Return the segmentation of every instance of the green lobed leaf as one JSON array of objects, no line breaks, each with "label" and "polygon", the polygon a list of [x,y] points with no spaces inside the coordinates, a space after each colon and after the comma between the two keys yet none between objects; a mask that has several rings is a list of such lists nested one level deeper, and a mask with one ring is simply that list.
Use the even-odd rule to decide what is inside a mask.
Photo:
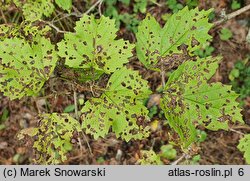
[{"label": "green lobed leaf", "polygon": [[72,7],[72,0],[55,0],[55,2],[58,6],[64,10],[67,10],[69,13]]},{"label": "green lobed leaf", "polygon": [[39,36],[33,39],[33,43],[29,44],[25,40],[17,38],[4,39],[3,41],[0,41],[0,91],[4,93],[4,95],[10,97],[10,99],[19,99],[25,96],[31,96],[39,92],[42,87],[44,83],[49,77],[52,73],[56,65],[57,57],[54,47],[49,40]]},{"label": "green lobed leaf", "polygon": [[250,134],[245,135],[242,139],[241,137],[238,147],[239,150],[244,153],[244,158],[245,158],[247,163],[250,164]]},{"label": "green lobed leaf", "polygon": [[27,1],[14,0],[14,2],[16,5],[18,7],[22,9],[25,20],[30,21],[32,22],[40,19],[44,16],[49,17],[54,11],[54,6],[52,1],[50,0],[25,0]]},{"label": "green lobed leaf", "polygon": [[196,125],[202,125],[208,129],[213,130],[220,130],[218,129],[228,130],[228,121],[234,122],[238,121],[243,123],[241,111],[236,100],[238,94],[231,90],[231,86],[222,85],[221,83],[208,83],[208,81],[216,71],[220,58],[216,58],[208,57],[209,58],[200,59],[196,61],[192,61],[186,62],[179,66],[177,70],[172,73],[167,83],[164,91],[164,95],[161,101],[161,106],[172,128],[179,134],[181,141],[185,142],[184,145],[187,146],[195,140],[196,135],[196,131],[195,129]]},{"label": "green lobed leaf", "polygon": [[[95,139],[103,137],[109,133],[110,127],[117,137],[120,137],[128,141],[131,139],[141,139],[149,135],[149,127],[144,127],[143,123],[150,118],[147,117],[148,113],[147,108],[143,104],[142,99],[147,98],[151,92],[148,88],[147,81],[143,80],[139,75],[138,72],[134,71],[124,68],[122,68],[114,73],[111,77],[108,83],[105,91],[100,98],[94,98],[86,102],[84,107],[81,110],[83,114],[82,119],[83,120],[82,127],[87,131],[85,132],[93,135]],[[138,125],[141,121],[143,125]]]},{"label": "green lobed leaf", "polygon": [[[172,64],[178,64],[179,59],[173,58],[179,55],[186,51],[191,55],[194,51],[198,49],[206,42],[212,38],[208,33],[209,29],[212,27],[212,23],[208,23],[208,16],[213,10],[204,11],[206,10],[199,11],[198,8],[190,10],[186,6],[185,8],[174,14],[170,17],[163,28],[161,28],[158,22],[151,15],[147,15],[147,16],[140,24],[138,28],[138,32],[136,35],[137,40],[136,47],[137,55],[139,59],[147,68],[151,69],[155,69],[158,63],[161,61],[165,62],[168,66],[172,66]],[[180,46],[185,47],[180,49]]]},{"label": "green lobed leaf", "polygon": [[79,20],[81,21],[76,22],[75,33],[69,33],[65,34],[64,40],[58,43],[59,53],[60,56],[66,59],[65,64],[70,67],[75,68],[82,68],[86,70],[93,70],[93,72],[98,71],[109,74],[121,68],[124,64],[128,62],[128,58],[132,56],[131,51],[134,45],[130,45],[128,41],[120,40],[116,40],[116,35],[117,29],[115,26],[115,20],[111,20],[107,17],[101,16],[101,19],[94,19],[94,15],[89,16],[85,15]]},{"label": "green lobed leaf", "polygon": [[81,128],[79,122],[73,118],[68,114],[61,114],[54,113],[50,114],[44,114],[40,115],[41,119],[37,128],[29,128],[21,131],[18,135],[19,139],[23,139],[25,134],[32,137],[36,136],[37,138],[32,147],[37,151],[38,157],[34,162],[41,164],[59,164],[67,159],[66,155],[72,148],[71,140],[75,131],[81,132]]}]

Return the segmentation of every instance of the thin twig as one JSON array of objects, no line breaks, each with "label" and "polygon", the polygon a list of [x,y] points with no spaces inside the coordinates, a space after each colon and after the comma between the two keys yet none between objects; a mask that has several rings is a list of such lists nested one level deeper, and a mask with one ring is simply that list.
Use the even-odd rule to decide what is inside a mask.
[{"label": "thin twig", "polygon": [[229,129],[229,130],[238,134],[244,136],[245,134],[232,128]]},{"label": "thin twig", "polygon": [[214,23],[215,26],[219,25],[226,21],[231,19],[249,10],[250,10],[250,4],[240,9],[225,16],[226,17],[222,19],[215,22]]},{"label": "thin twig", "polygon": [[91,81],[90,88],[91,92],[94,98],[95,96],[96,98],[95,92],[93,90],[94,83],[92,82]]},{"label": "thin twig", "polygon": [[63,19],[68,17],[73,16],[80,18],[82,17],[82,14],[75,13],[72,13],[68,14],[64,14],[64,16],[62,16],[62,17],[58,19],[53,21],[53,22],[57,22]]},{"label": "thin twig", "polygon": [[58,14],[54,13],[55,15],[55,16],[51,21],[53,24],[55,20],[55,19],[59,17],[61,15],[63,15],[63,13],[61,12],[57,13]]},{"label": "thin twig", "polygon": [[244,126],[242,125],[240,126],[234,126],[233,129],[243,129],[247,131],[250,131],[250,127],[249,126],[245,126],[244,124]]},{"label": "thin twig", "polygon": [[[74,91],[74,100],[75,112],[75,116],[78,121],[79,119],[78,111],[77,98],[77,94],[75,90]],[[83,153],[83,148],[79,134],[78,132],[78,142],[80,147],[82,159],[83,157],[84,154]]]},{"label": "thin twig", "polygon": [[93,156],[93,153],[91,147],[85,134],[82,132],[82,134],[88,147],[89,151],[91,156]]},{"label": "thin twig", "polygon": [[157,1],[151,0],[152,3],[160,7],[164,6],[166,4],[162,4],[155,2]]},{"label": "thin twig", "polygon": [[72,6],[74,11],[79,14],[82,13],[76,8],[78,7]]},{"label": "thin twig", "polygon": [[187,153],[184,152],[180,158],[179,158],[175,161],[170,164],[171,165],[178,165],[185,157],[186,159],[190,158],[189,153],[191,151],[192,147],[192,145],[190,145],[187,150]]},{"label": "thin twig", "polygon": [[101,17],[102,13],[101,8],[103,1],[101,1],[98,6],[98,11]]},{"label": "thin twig", "polygon": [[77,13],[73,13],[67,14],[61,18],[55,21],[55,22],[61,19],[71,16],[82,17],[83,15],[84,14],[89,14],[95,7],[99,5],[100,6],[103,2],[103,0],[99,0],[91,6],[86,12],[82,14],[81,14],[79,10],[77,10],[78,12]]},{"label": "thin twig", "polygon": [[36,98],[32,97],[32,98],[35,103],[35,107],[37,110],[39,115],[40,113],[41,115],[41,110],[39,108],[38,104],[36,100]]},{"label": "thin twig", "polygon": [[[52,23],[47,21],[42,21],[47,24],[54,29],[59,33],[69,33],[66,31],[60,30],[58,27],[53,24],[54,23],[60,21],[60,20],[68,17],[73,16],[79,17],[79,18],[83,16],[83,14],[75,13],[69,13],[71,14],[67,14],[60,18],[56,20],[54,20],[53,18]],[[91,6],[84,14],[89,14],[95,7],[99,5],[99,14],[102,15],[101,8],[101,6],[103,2],[103,0],[99,0]]]},{"label": "thin twig", "polygon": [[79,134],[78,133],[78,138],[77,139],[80,147],[81,153],[81,158],[85,157],[84,156],[84,153],[83,152],[84,148],[83,148]]},{"label": "thin twig", "polygon": [[85,13],[86,14],[90,13],[96,6],[103,2],[103,0],[99,0],[89,8]]},{"label": "thin twig", "polygon": [[56,26],[52,23],[47,21],[41,21],[45,23],[57,31],[57,33],[64,33],[62,34],[67,33],[69,32],[67,31],[60,30],[57,26]]},{"label": "thin twig", "polygon": [[6,18],[1,8],[0,11],[2,15],[5,25],[6,24],[8,23]]},{"label": "thin twig", "polygon": [[182,156],[175,161],[170,164],[173,165],[178,165],[178,163],[182,161],[186,156],[187,158],[187,154],[185,153],[183,153]]}]

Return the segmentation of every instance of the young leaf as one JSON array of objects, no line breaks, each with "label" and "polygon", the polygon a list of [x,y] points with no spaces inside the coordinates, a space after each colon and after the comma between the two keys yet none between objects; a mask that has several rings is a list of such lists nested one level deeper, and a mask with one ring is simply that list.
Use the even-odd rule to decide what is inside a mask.
[{"label": "young leaf", "polygon": [[225,41],[230,39],[231,37],[232,39],[233,33],[231,32],[232,31],[226,28],[223,28],[220,32],[219,37],[220,35],[220,39]]},{"label": "young leaf", "polygon": [[74,111],[75,109],[75,105],[73,104],[68,106],[64,109],[63,113],[64,112],[65,113],[69,113]]},{"label": "young leaf", "polygon": [[166,4],[169,6],[167,7],[173,11],[173,13],[177,13],[179,10],[183,9],[183,5],[182,4],[177,2],[177,0],[167,0]]},{"label": "young leaf", "polygon": [[72,7],[72,0],[55,0],[55,1],[58,6],[64,10],[67,10],[69,13]]},{"label": "young leaf", "polygon": [[238,103],[234,100],[239,96],[235,92],[231,91],[231,86],[222,85],[221,83],[207,83],[217,69],[220,58],[214,58],[208,57],[208,58],[197,60],[196,62],[192,61],[186,62],[179,66],[177,70],[171,74],[164,90],[164,95],[162,99],[161,106],[171,126],[179,135],[182,141],[184,141],[186,146],[193,142],[196,134],[195,127],[198,124],[202,125],[211,130],[217,130],[221,129],[228,130],[228,121],[235,122],[237,121],[242,122],[241,109],[238,108]]},{"label": "young leaf", "polygon": [[231,8],[232,10],[236,10],[240,8],[241,8],[241,3],[236,0],[232,0]]},{"label": "young leaf", "polygon": [[173,160],[175,159],[177,155],[177,151],[173,148],[173,145],[169,144],[167,145],[165,145],[161,146],[161,152],[160,156],[169,160]]},{"label": "young leaf", "polygon": [[124,68],[122,68],[114,73],[111,77],[107,85],[106,91],[102,95],[100,98],[94,98],[86,102],[84,107],[82,108],[83,118],[82,116],[83,122],[82,127],[89,133],[93,135],[96,140],[99,137],[103,137],[109,133],[110,127],[117,137],[120,137],[128,141],[133,138],[136,139],[141,139],[149,135],[149,127],[143,127],[142,125],[138,125],[139,120],[144,121],[148,119],[148,112],[146,107],[142,104],[142,99],[148,98],[149,94],[151,93],[148,88],[146,81],[139,76],[138,72],[134,71]]},{"label": "young leaf", "polygon": [[[185,8],[174,14],[169,18],[167,22],[163,28],[161,28],[157,21],[152,16],[148,15],[141,23],[138,28],[138,32],[136,35],[137,40],[136,47],[137,55],[139,59],[147,68],[151,69],[155,69],[155,67],[160,61],[164,61],[167,64],[172,64],[179,60],[172,60],[176,56],[183,54],[183,51],[188,51],[189,55],[190,54],[202,46],[206,41],[211,39],[211,36],[207,34],[209,30],[212,26],[212,24],[208,22],[208,16],[213,10],[204,11],[206,10],[199,11],[198,8],[190,10],[189,11],[187,6]],[[180,46],[185,47],[180,49]]]},{"label": "young leaf", "polygon": [[79,20],[81,21],[76,22],[75,33],[69,33],[65,34],[64,40],[58,44],[59,51],[59,55],[65,58],[66,60],[65,64],[70,67],[75,68],[82,68],[88,70],[101,71],[105,73],[109,74],[121,68],[124,64],[128,62],[128,58],[132,56],[131,51],[134,45],[130,45],[128,41],[120,40],[115,40],[117,30],[115,26],[115,21],[103,16],[99,19],[94,19],[94,15],[89,16],[85,15]]},{"label": "young leaf", "polygon": [[27,0],[24,2],[23,2],[19,0],[14,0],[14,2],[16,5],[18,7],[22,9],[23,13],[24,16],[27,21],[31,21],[32,22],[40,19],[44,16],[49,17],[54,11],[54,6],[51,0],[35,0],[37,1],[31,0]]},{"label": "young leaf", "polygon": [[9,39],[5,39],[2,41],[0,41],[0,89],[4,94],[12,99],[21,98],[25,96],[30,96],[35,94],[39,92],[42,87],[44,83],[49,77],[53,71],[56,65],[57,57],[54,47],[50,42],[50,41],[42,37],[38,36],[31,45],[23,40],[17,38]]},{"label": "young leaf", "polygon": [[250,134],[245,135],[242,139],[241,139],[239,143],[238,148],[241,152],[244,152],[244,156],[246,160],[247,163],[250,164]]},{"label": "young leaf", "polygon": [[66,160],[66,156],[67,152],[71,150],[72,146],[71,141],[74,132],[76,131],[80,132],[81,130],[79,122],[73,118],[68,114],[61,114],[54,113],[50,114],[42,114],[41,117],[38,128],[30,128],[23,130],[19,133],[19,139],[23,139],[25,134],[32,137],[37,136],[37,140],[34,142],[33,147],[38,153],[39,157],[35,162],[42,164],[58,164]]},{"label": "young leaf", "polygon": [[142,158],[138,160],[139,164],[144,165],[163,165],[163,163],[160,158],[160,155],[158,155],[152,150],[146,151],[148,150],[143,150],[142,152],[141,150]]}]

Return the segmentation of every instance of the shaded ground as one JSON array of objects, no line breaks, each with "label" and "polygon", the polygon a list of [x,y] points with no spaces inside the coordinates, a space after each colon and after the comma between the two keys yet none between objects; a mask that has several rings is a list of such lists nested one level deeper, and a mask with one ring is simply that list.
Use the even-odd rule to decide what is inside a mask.
[{"label": "shaded ground", "polygon": [[[71,84],[59,79],[52,79],[46,83],[42,96],[35,98],[25,98],[20,101],[10,101],[4,97],[0,99],[0,113],[1,115],[6,107],[10,113],[9,117],[5,122],[6,129],[0,130],[0,164],[30,164],[33,155],[30,141],[18,141],[16,135],[21,129],[37,125],[37,119],[36,115],[40,112],[63,112],[64,108],[73,103],[73,89]],[[164,125],[162,120],[156,129],[149,138],[141,141],[132,141],[128,143],[116,139],[112,133],[105,139],[94,140],[88,136],[81,135],[81,145],[77,145],[77,140],[72,140],[77,148],[71,153],[68,160],[65,164],[135,164],[140,157],[140,150],[148,150],[152,148],[158,153],[161,146],[168,143],[174,138],[169,137],[170,128]],[[210,33],[214,38],[212,44],[215,48],[213,55],[220,55],[224,56],[219,69],[212,81],[219,81],[228,84],[229,82],[228,75],[236,61],[245,59],[250,50],[249,46],[246,42],[246,37],[248,30],[250,11],[219,26],[213,28]],[[242,154],[237,149],[237,145],[241,135],[235,132],[228,132],[222,131],[214,132],[205,130],[208,134],[207,140],[200,145],[196,145],[193,150],[194,154],[201,154],[200,164],[245,164]],[[129,65],[135,69],[140,71],[142,76],[149,81],[151,87],[154,91],[159,87],[161,83],[159,74],[151,72],[143,68],[137,60],[132,58]],[[228,0],[221,0],[213,2],[201,1],[200,7],[207,9],[213,7],[218,14],[225,8],[230,12]],[[222,27],[227,27],[234,33],[233,38],[228,41],[221,41],[219,37],[219,32]],[[162,13],[170,12],[168,9],[156,6],[150,6],[147,10],[160,20]],[[245,122],[250,125],[250,98],[247,98],[243,112]],[[135,38],[132,32],[128,32],[123,27],[119,33],[119,36],[134,42]],[[235,129],[244,133],[250,133],[250,126],[236,126]],[[77,88],[78,97],[83,96],[82,86]],[[130,11],[128,9],[118,6],[123,11]],[[55,74],[60,73],[65,70],[56,70]],[[157,114],[153,119],[160,120]],[[158,99],[155,99],[153,103],[158,104]],[[74,77],[74,73],[67,73],[71,76]],[[51,107],[45,106],[47,101]],[[167,165],[170,162],[164,161]],[[245,1],[249,5],[250,1]],[[181,151],[177,156],[181,156]],[[56,36],[55,39],[61,38]],[[85,92],[84,96],[88,96]]]}]

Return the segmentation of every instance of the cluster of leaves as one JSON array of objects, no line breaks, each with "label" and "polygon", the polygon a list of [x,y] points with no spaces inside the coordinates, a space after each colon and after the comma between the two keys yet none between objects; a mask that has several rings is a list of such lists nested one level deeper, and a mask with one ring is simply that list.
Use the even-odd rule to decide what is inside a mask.
[{"label": "cluster of leaves", "polygon": [[[142,150],[141,153],[141,159],[138,160],[138,164],[139,163],[143,165],[161,165],[163,164],[162,160],[164,160],[171,161],[176,159],[177,153],[176,149],[170,144],[166,145],[162,145],[159,153],[154,152],[156,151],[151,150],[147,151],[148,150]],[[190,165],[194,165],[199,164],[200,159],[200,155],[194,155],[191,160],[188,159],[181,163],[181,164]],[[205,141],[207,136],[206,132],[205,131],[197,130],[197,142],[200,143]],[[241,144],[246,144],[245,142]],[[245,149],[243,152],[246,151]]]},{"label": "cluster of leaves", "polygon": [[176,13],[180,10],[183,9],[184,6],[176,0],[167,0],[166,5],[167,3],[167,6],[174,12],[172,13]]},{"label": "cluster of leaves", "polygon": [[[107,0],[105,1],[104,2],[106,7],[105,10],[104,15],[107,16],[114,18],[116,22],[117,27],[120,27],[122,23],[123,24],[124,24],[126,29],[135,33],[137,32],[137,27],[140,21],[139,20],[138,13],[145,14],[146,12],[147,7],[151,5],[152,4],[159,4],[154,0],[136,0],[132,3],[131,4],[131,0]],[[189,8],[193,8],[198,6],[198,0],[186,0],[183,4],[178,2],[177,0],[166,0],[165,6],[166,4],[170,10],[171,9],[173,13],[175,13],[184,8],[184,4],[186,4]],[[119,3],[120,3],[127,8],[131,8],[132,5],[133,12],[131,13],[120,13],[117,7]],[[168,18],[169,14],[165,14],[167,15]],[[163,19],[165,19],[164,16]]]},{"label": "cluster of leaves", "polygon": [[[95,138],[101,137],[105,137],[111,128],[116,133],[117,137],[121,137],[128,141],[133,138],[140,139],[148,136],[148,128],[139,127],[136,123],[139,117],[143,117],[143,119],[147,119],[148,112],[146,108],[142,103],[142,99],[147,98],[150,92],[146,81],[141,78],[137,72],[128,69],[122,66],[128,62],[128,58],[133,55],[131,53],[133,46],[129,42],[122,40],[115,40],[117,30],[115,27],[115,21],[103,16],[97,20],[93,16],[84,16],[81,20],[77,22],[75,27],[76,33],[71,33],[65,34],[64,40],[58,44],[59,52],[58,52],[61,57],[65,58],[65,64],[70,67],[92,72],[100,71],[99,75],[106,74],[112,74],[105,90],[100,98],[94,98],[86,102],[84,107],[82,108],[83,118],[83,123],[82,127]],[[90,80],[97,78],[93,75]]]},{"label": "cluster of leaves", "polygon": [[[195,126],[202,125],[211,130],[228,129],[228,122],[243,122],[238,103],[234,100],[239,96],[231,90],[231,86],[226,86],[219,83],[215,83],[209,84],[208,81],[216,71],[220,58],[214,58],[210,57],[193,61],[187,56],[186,60],[181,56],[185,51],[189,56],[210,38],[208,31],[211,26],[207,21],[210,11],[203,11],[199,12],[198,9],[189,10],[186,8],[170,17],[168,21],[162,29],[153,17],[147,16],[141,23],[138,29],[136,49],[139,60],[149,69],[159,69],[159,64],[165,65],[169,68],[178,67],[178,69],[171,74],[166,84],[161,102],[161,106],[170,125],[179,135],[184,147],[189,146],[196,138],[196,133]],[[185,49],[179,49],[184,43]]]},{"label": "cluster of leaves", "polygon": [[239,93],[241,101],[241,104],[244,104],[244,100],[245,98],[250,96],[250,68],[249,59],[244,60],[246,61],[239,61],[235,63],[234,67],[230,73],[229,76],[230,81],[231,79],[232,88],[238,93]]},{"label": "cluster of leaves", "polygon": [[[184,5],[181,3],[177,1],[179,0],[167,0],[166,3],[169,9],[171,9],[173,13],[177,13],[180,10],[184,8]],[[199,3],[198,0],[186,0],[185,3],[190,9],[198,6]]]},{"label": "cluster of leaves", "polygon": [[[116,40],[115,21],[103,16],[99,19],[94,19],[94,15],[90,16],[85,15],[76,24],[76,33],[71,33],[65,34],[64,40],[57,44],[58,51],[55,51],[55,47],[51,44],[49,40],[39,34],[34,33],[36,28],[31,32],[22,32],[20,27],[2,27],[2,31],[3,37],[0,42],[2,48],[0,52],[1,64],[1,91],[12,99],[35,95],[40,91],[44,82],[48,79],[55,68],[58,56],[65,59],[65,65],[71,68],[84,70],[85,72],[89,72],[90,78],[85,80],[91,80],[95,79],[96,72],[99,72],[98,77],[104,74],[112,74],[101,97],[92,99],[86,102],[82,109],[83,116],[83,123],[81,127],[96,138],[106,136],[111,128],[116,135],[128,141],[131,139],[141,139],[149,136],[149,127],[137,124],[138,120],[145,121],[149,120],[147,108],[143,104],[143,99],[147,98],[151,93],[147,84],[136,71],[130,70],[123,66],[132,55],[131,51],[134,46],[123,40]],[[54,113],[50,115],[44,115],[38,128],[33,130],[31,136],[37,136],[40,138],[34,143],[34,147],[42,157],[36,161],[42,163],[58,163],[66,159],[65,155],[69,149],[62,147],[65,141],[69,147],[68,141],[72,136],[73,127],[78,129],[75,122],[68,114],[58,115]],[[50,134],[58,130],[65,133],[65,137],[59,134]],[[33,36],[23,36],[27,34]],[[65,128],[64,132],[60,128]],[[67,125],[64,124],[66,119]],[[60,147],[60,151],[56,151]],[[31,40],[26,38],[31,37]]]},{"label": "cluster of leaves", "polygon": [[120,3],[124,6],[128,8],[129,8],[131,3],[130,0],[108,0],[104,1],[106,7],[105,10],[104,15],[107,16],[111,17],[116,20],[116,26],[119,28],[123,22],[124,26],[125,24],[126,29],[135,33],[136,31],[137,33],[137,27],[139,23],[139,20],[137,14],[139,13],[143,13],[143,15],[146,11],[146,7],[148,6],[149,0],[135,0],[135,2],[133,4],[133,13],[129,14],[130,13],[119,13],[118,9],[117,8],[117,4]]},{"label": "cluster of leaves", "polygon": [[[16,6],[22,10],[24,16],[27,21],[35,21],[43,18],[44,17],[50,17],[54,11],[55,9],[55,4],[62,9],[68,11],[69,13],[72,7],[72,0],[34,0],[24,0],[26,1],[18,0],[13,0],[13,2]],[[0,3],[1,7],[2,7],[1,3],[3,4],[3,7],[7,7],[12,4],[12,1],[8,0],[4,2],[1,2]]]},{"label": "cluster of leaves", "polygon": [[[70,141],[76,131],[84,130],[95,138],[104,137],[112,130],[117,136],[127,141],[134,139],[142,139],[149,136],[149,128],[146,123],[149,119],[148,111],[143,102],[151,93],[146,80],[142,79],[138,72],[125,67],[134,47],[127,41],[117,39],[116,34],[118,30],[115,25],[115,21],[103,16],[96,20],[93,15],[84,15],[76,24],[74,33],[66,33],[63,40],[57,44],[58,52],[52,43],[40,33],[36,33],[36,27],[30,32],[20,34],[18,28],[7,29],[8,27],[1,28],[4,36],[0,40],[0,79],[0,91],[12,99],[35,95],[39,92],[45,82],[50,76],[55,68],[58,57],[65,60],[65,65],[70,68],[83,71],[88,75],[85,80],[90,81],[98,80],[103,74],[110,77],[106,86],[102,90],[100,97],[94,97],[85,102],[81,110],[82,125],[68,114],[60,114],[55,113],[43,115],[38,128],[31,129],[21,132],[21,135],[27,134],[38,138],[34,145],[40,156],[37,160],[40,163],[58,163],[66,159],[65,155],[71,148]],[[231,86],[226,86],[219,83],[207,83],[218,67],[221,57],[197,59],[193,57],[195,52],[212,37],[207,33],[212,26],[207,20],[211,10],[199,12],[198,8],[190,10],[186,7],[169,17],[163,29],[151,15],[147,15],[138,28],[136,48],[137,57],[146,68],[164,73],[169,70],[176,69],[169,77],[167,83],[163,87],[163,92],[160,106],[173,130],[177,132],[180,138],[179,144],[186,148],[193,142],[197,140],[196,126],[201,125],[211,130],[228,129],[228,122],[243,122],[238,104],[235,100],[239,95],[231,91]]]},{"label": "cluster of leaves", "polygon": [[215,49],[214,47],[209,44],[211,43],[206,43],[208,44],[205,44],[199,49],[194,52],[194,54],[200,57],[200,58],[204,58],[210,56],[211,56]]}]

